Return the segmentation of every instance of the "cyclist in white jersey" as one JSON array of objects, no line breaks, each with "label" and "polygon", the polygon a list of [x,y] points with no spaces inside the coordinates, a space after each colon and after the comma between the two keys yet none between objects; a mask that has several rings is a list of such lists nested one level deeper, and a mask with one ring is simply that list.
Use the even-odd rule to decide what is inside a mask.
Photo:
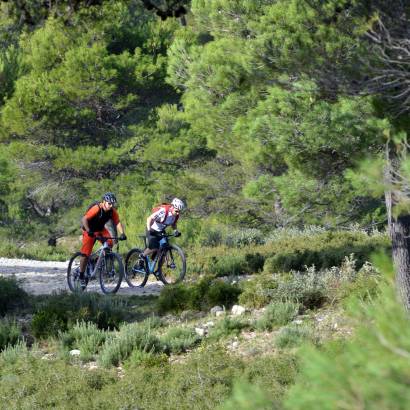
[{"label": "cyclist in white jersey", "polygon": [[180,236],[180,232],[177,229],[177,223],[180,213],[185,207],[184,202],[178,198],[174,198],[170,204],[162,204],[152,210],[155,211],[147,218],[146,227],[146,233],[148,246],[141,255],[145,257],[155,252],[159,249],[159,244],[161,237],[168,226],[171,226],[174,230],[174,236]]}]

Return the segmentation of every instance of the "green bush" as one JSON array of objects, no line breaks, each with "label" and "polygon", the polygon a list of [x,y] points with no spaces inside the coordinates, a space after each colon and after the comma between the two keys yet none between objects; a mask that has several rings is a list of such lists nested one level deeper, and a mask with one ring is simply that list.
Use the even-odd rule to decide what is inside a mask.
[{"label": "green bush", "polygon": [[327,299],[326,278],[324,277],[318,272],[313,267],[302,273],[298,272],[291,272],[286,279],[284,276],[284,280],[280,281],[276,290],[275,299],[277,300],[292,301],[299,304],[306,309],[313,309],[321,307]]},{"label": "green bush", "polygon": [[60,335],[60,338],[64,347],[71,349],[80,349],[80,359],[85,361],[93,359],[97,353],[98,353],[102,346],[110,336],[108,332],[97,328],[97,324],[90,322],[79,322],[65,333]]},{"label": "green bush", "polygon": [[205,230],[198,239],[199,244],[202,246],[214,247],[222,244],[223,236],[221,231],[216,229],[208,229],[210,230]]},{"label": "green bush", "polygon": [[87,293],[79,294],[70,294],[63,293],[50,296],[38,304],[31,325],[33,335],[38,338],[45,338],[49,336],[56,335],[60,332],[64,332],[71,327],[75,326],[77,322],[92,322],[96,324],[99,329],[118,329],[126,314],[124,303],[119,300],[96,294]]},{"label": "green bush", "polygon": [[256,229],[252,228],[242,228],[229,232],[226,236],[225,240],[225,244],[230,247],[236,247],[252,245],[258,245],[263,244],[265,240],[262,232]]},{"label": "green bush", "polygon": [[218,321],[215,325],[210,331],[208,337],[209,341],[213,342],[213,341],[222,339],[232,335],[237,336],[239,335],[242,329],[249,327],[249,325],[247,321],[243,319],[238,318],[224,317],[222,320]]},{"label": "green bush", "polygon": [[163,350],[163,347],[159,339],[151,333],[151,329],[146,325],[138,323],[131,324],[122,326],[119,332],[113,338],[108,338],[106,342],[103,346],[98,357],[98,362],[104,367],[108,367],[117,365],[127,359],[135,349],[141,350],[147,352],[158,352]]},{"label": "green bush", "polygon": [[390,242],[387,235],[368,235],[362,232],[333,231],[335,232],[329,232],[321,233],[307,237],[304,236],[300,237],[283,238],[271,243],[266,246],[266,252],[272,254],[265,261],[264,271],[267,273],[286,272],[293,270],[302,271],[305,267],[314,265],[319,270],[341,265],[345,257],[354,253],[358,269],[369,259],[371,254],[381,249],[386,250],[390,249]]},{"label": "green bush", "polygon": [[209,267],[209,272],[214,275],[218,277],[228,276],[233,275],[239,275],[243,274],[248,273],[248,267],[244,256],[240,255],[226,255],[215,260]]},{"label": "green bush", "polygon": [[410,370],[408,364],[410,348],[410,329],[408,312],[397,297],[394,279],[382,284],[379,297],[373,300],[369,299],[365,304],[360,300],[350,309],[358,324],[354,337],[344,342],[329,342],[320,348],[308,347],[302,352],[301,374],[295,386],[291,388],[285,404],[287,409],[339,409],[343,403],[343,408],[396,409],[407,409],[410,401],[410,391],[408,385],[410,378]]},{"label": "green bush", "polygon": [[6,318],[4,319],[0,319],[0,351],[4,350],[8,346],[12,346],[16,344],[22,338],[21,329],[15,320],[11,320]]},{"label": "green bush", "polygon": [[245,254],[245,259],[248,269],[248,273],[255,273],[259,272],[263,270],[265,261],[265,257],[261,254],[258,252],[254,253],[249,253]]},{"label": "green bush", "polygon": [[201,341],[201,337],[195,333],[195,330],[191,328],[181,327],[175,327],[170,329],[167,333],[160,337],[160,341],[163,347],[163,351],[174,353],[180,353],[185,352],[196,345]]},{"label": "green bush", "polygon": [[132,371],[127,371],[125,377],[117,383],[107,387],[97,395],[93,408],[103,408],[109,403],[109,408],[140,409],[156,409],[163,410],[167,409],[190,410],[198,409],[207,410],[215,409],[231,391],[233,382],[243,372],[244,363],[239,359],[225,353],[225,349],[217,345],[205,346],[189,354],[185,359],[171,364],[164,362],[157,366],[147,366],[143,365],[132,367]]},{"label": "green bush", "polygon": [[20,339],[16,344],[12,345],[8,345],[0,354],[0,369],[4,368],[7,366],[14,365],[17,361],[21,360],[25,360],[30,354],[26,344]]},{"label": "green bush", "polygon": [[275,346],[279,348],[289,348],[299,346],[304,342],[308,341],[312,342],[316,341],[314,335],[312,328],[304,324],[302,325],[293,324],[288,326],[281,329],[275,340]]},{"label": "green bush", "polygon": [[266,275],[264,274],[240,283],[242,291],[238,299],[240,304],[251,308],[260,308],[268,304],[275,298],[276,294],[276,290],[278,286],[278,278],[276,278],[271,275]]},{"label": "green bush", "polygon": [[236,303],[241,290],[237,286],[227,283],[222,280],[209,277],[205,277],[196,283],[190,284],[180,284],[170,287],[165,287],[162,291],[158,299],[158,308],[159,312],[163,313],[171,311],[176,312],[187,310],[205,310],[217,305],[223,305],[229,307]]},{"label": "green bush", "polygon": [[283,302],[274,302],[268,305],[262,317],[257,320],[256,324],[256,328],[260,330],[271,330],[278,326],[282,326],[287,324],[296,317],[299,311],[299,304],[292,302]]},{"label": "green bush", "polygon": [[10,278],[7,278],[0,276],[0,316],[2,316],[9,312],[18,307],[24,306],[28,300],[28,296],[26,292],[21,288],[18,281],[14,277]]}]

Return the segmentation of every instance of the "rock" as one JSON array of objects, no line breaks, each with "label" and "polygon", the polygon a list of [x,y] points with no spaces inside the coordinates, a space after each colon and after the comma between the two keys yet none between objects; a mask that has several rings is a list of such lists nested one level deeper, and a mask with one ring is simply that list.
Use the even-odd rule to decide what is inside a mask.
[{"label": "rock", "polygon": [[195,328],[195,330],[196,334],[202,337],[205,336],[205,329],[201,328]]},{"label": "rock", "polygon": [[293,321],[293,323],[299,325],[303,323],[303,320],[297,319]]},{"label": "rock", "polygon": [[205,326],[209,328],[209,327],[213,327],[214,326],[214,322],[212,321],[210,321],[206,323]]},{"label": "rock", "polygon": [[217,312],[221,312],[222,311],[223,313],[223,308],[220,306],[213,306],[215,307],[211,308],[210,313],[214,315],[218,314],[217,313]]},{"label": "rock", "polygon": [[232,315],[237,316],[244,314],[246,311],[246,309],[242,306],[238,305],[234,305],[231,311]]},{"label": "rock", "polygon": [[81,352],[79,351],[81,350],[75,349],[72,350],[68,353],[72,356],[79,356]]},{"label": "rock", "polygon": [[238,347],[239,346],[239,342],[238,341],[234,341],[232,344],[232,348],[234,348],[234,349]]},{"label": "rock", "polygon": [[215,315],[217,317],[219,317],[225,315],[225,311],[217,311]]}]

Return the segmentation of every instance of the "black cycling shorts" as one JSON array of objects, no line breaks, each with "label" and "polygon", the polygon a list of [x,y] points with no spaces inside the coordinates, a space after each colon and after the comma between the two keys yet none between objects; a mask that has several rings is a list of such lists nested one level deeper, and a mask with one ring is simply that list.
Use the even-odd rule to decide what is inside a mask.
[{"label": "black cycling shorts", "polygon": [[155,249],[159,249],[160,245],[160,241],[162,237],[163,233],[164,232],[153,231],[155,230],[149,230],[151,231],[146,231],[146,233],[148,248],[152,250]]}]

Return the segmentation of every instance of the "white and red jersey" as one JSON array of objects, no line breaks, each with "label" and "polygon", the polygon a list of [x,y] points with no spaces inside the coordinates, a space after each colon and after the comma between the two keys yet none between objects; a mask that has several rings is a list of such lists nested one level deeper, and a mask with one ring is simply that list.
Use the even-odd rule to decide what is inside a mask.
[{"label": "white and red jersey", "polygon": [[173,207],[169,205],[163,205],[151,215],[152,220],[154,221],[150,228],[150,229],[159,232],[165,231],[166,227],[176,224],[179,216],[178,214],[173,214],[171,208]]}]

